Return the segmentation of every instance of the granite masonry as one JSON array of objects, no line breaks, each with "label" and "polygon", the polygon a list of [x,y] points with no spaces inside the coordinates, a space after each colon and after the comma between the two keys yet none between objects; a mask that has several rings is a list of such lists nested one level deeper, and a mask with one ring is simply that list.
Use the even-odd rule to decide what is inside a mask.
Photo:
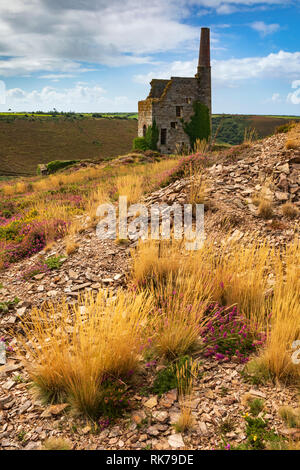
[{"label": "granite masonry", "polygon": [[146,100],[139,101],[138,106],[138,136],[141,137],[145,136],[147,127],[155,121],[159,131],[158,149],[163,153],[174,153],[181,150],[181,147],[190,147],[190,139],[183,129],[182,120],[187,123],[194,113],[193,104],[196,101],[204,104],[208,109],[211,117],[211,77],[210,54],[210,32],[209,28],[201,28],[201,35],[199,57],[197,72],[195,76],[190,78],[172,77],[168,80],[162,79],[153,79],[150,84],[151,88],[149,95]]}]

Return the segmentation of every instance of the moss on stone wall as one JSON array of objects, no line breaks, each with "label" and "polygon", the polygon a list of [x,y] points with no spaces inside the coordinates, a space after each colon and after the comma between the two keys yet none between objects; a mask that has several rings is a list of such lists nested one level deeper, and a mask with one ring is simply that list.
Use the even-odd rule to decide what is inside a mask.
[{"label": "moss on stone wall", "polygon": [[202,139],[208,140],[210,136],[211,132],[210,119],[210,115],[208,107],[204,104],[199,101],[195,101],[193,104],[194,113],[191,118],[190,121],[186,122],[182,119],[182,123],[184,131],[189,137],[191,147],[193,148],[195,143],[197,139],[204,140]]}]

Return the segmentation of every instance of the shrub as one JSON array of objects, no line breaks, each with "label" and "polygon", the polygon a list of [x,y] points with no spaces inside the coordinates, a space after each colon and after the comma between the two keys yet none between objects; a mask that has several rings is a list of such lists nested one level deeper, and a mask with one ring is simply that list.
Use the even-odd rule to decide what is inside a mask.
[{"label": "shrub", "polygon": [[154,119],[152,127],[151,125],[147,127],[145,138],[145,140],[147,144],[148,149],[155,151],[157,150],[157,144],[159,136],[159,130],[156,124],[156,122]]},{"label": "shrub", "polygon": [[45,260],[45,265],[46,263],[47,268],[51,270],[58,269],[62,266],[63,263],[62,258],[64,257],[60,256],[57,256],[57,257],[53,255],[54,256],[51,256]]},{"label": "shrub", "polygon": [[79,162],[79,160],[56,160],[49,162],[47,165],[47,169],[49,173],[53,173],[57,172],[57,171],[75,164]]},{"label": "shrub", "polygon": [[[229,361],[234,355],[242,363],[248,361],[248,355],[254,352],[258,346],[262,344],[265,338],[262,334],[254,333],[250,328],[246,319],[241,315],[236,307],[229,309],[212,304],[207,312],[209,320],[205,327],[201,332],[204,343],[208,345],[204,355],[207,357],[213,357],[218,360],[222,360]],[[216,312],[212,316],[212,311]]]},{"label": "shrub", "polygon": [[174,168],[168,170],[161,175],[160,174],[159,186],[166,186],[170,184],[175,181],[184,177],[190,176],[195,173],[200,171],[205,165],[205,156],[201,154],[194,154],[182,157]]},{"label": "shrub", "polygon": [[147,142],[145,138],[146,137],[138,137],[133,140],[133,150],[140,150],[145,151],[149,149],[148,143]]},{"label": "shrub", "polygon": [[250,411],[252,415],[252,416],[256,417],[264,408],[265,405],[264,400],[257,398],[255,398],[249,402]]},{"label": "shrub", "polygon": [[295,127],[296,123],[293,121],[292,121],[276,127],[275,130],[275,134],[283,133],[287,133],[288,132],[294,127]]}]

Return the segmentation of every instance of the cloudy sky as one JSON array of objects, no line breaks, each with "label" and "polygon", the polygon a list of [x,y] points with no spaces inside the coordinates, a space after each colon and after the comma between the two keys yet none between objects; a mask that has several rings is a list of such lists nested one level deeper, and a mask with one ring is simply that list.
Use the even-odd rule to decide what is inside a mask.
[{"label": "cloudy sky", "polygon": [[0,0],[0,92],[2,100],[0,111],[45,110],[53,109],[82,112],[137,111],[137,101],[146,97],[149,90],[149,81],[153,78],[167,78],[171,76],[193,76],[196,72],[200,30],[200,26],[211,27],[212,41],[213,113],[287,114],[300,115],[300,0],[54,0]]}]

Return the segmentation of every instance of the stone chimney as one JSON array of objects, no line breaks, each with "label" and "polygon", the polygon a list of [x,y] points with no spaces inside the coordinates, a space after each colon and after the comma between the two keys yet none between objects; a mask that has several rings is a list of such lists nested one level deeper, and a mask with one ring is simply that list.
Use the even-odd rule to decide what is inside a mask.
[{"label": "stone chimney", "polygon": [[199,84],[203,94],[201,101],[208,106],[210,112],[211,114],[211,76],[210,53],[210,28],[201,28],[201,35],[200,44],[199,57],[196,77],[199,81]]},{"label": "stone chimney", "polygon": [[199,56],[197,72],[196,77],[198,78],[201,74],[204,66],[205,68],[210,67],[210,29],[208,28],[201,28],[201,34],[200,45]]}]

